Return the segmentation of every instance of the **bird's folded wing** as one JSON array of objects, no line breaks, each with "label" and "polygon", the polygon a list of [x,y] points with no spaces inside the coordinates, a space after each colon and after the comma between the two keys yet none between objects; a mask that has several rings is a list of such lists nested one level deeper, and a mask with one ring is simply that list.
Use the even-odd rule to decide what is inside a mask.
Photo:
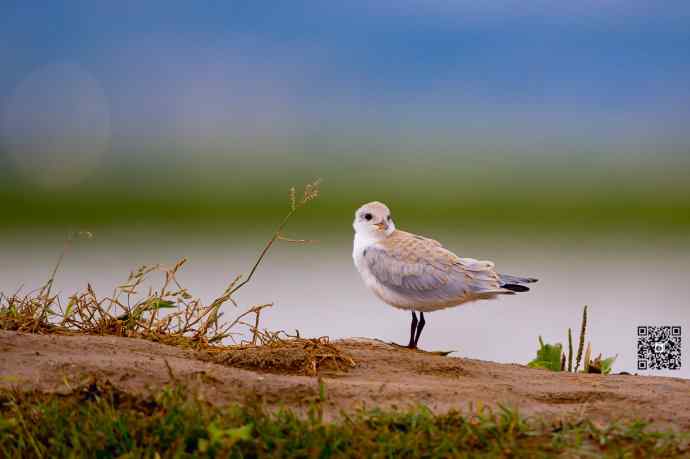
[{"label": "bird's folded wing", "polygon": [[404,293],[425,292],[436,291],[442,297],[451,297],[492,291],[499,288],[498,277],[495,273],[493,263],[466,258],[461,258],[444,248],[436,241],[407,233],[400,233],[374,246],[367,248],[364,258],[371,273],[381,284]]},{"label": "bird's folded wing", "polygon": [[399,252],[392,252],[376,247],[371,247],[367,249],[364,257],[371,273],[382,284],[391,288],[401,288],[421,292],[441,288],[449,282],[450,267],[443,260],[417,259],[412,256],[406,256]]}]

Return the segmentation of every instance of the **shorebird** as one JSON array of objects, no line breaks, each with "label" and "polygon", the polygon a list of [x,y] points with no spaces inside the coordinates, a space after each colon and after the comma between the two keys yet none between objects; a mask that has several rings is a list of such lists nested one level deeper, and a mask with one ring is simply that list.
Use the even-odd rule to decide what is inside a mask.
[{"label": "shorebird", "polygon": [[[492,299],[499,295],[530,291],[526,284],[537,282],[536,278],[516,276],[498,273],[493,262],[460,257],[445,248],[435,240],[396,229],[389,208],[381,202],[366,203],[356,211],[353,225],[355,232],[353,248],[354,263],[364,282],[382,301],[394,307],[412,312],[409,348],[416,349],[425,321],[424,313],[483,299]],[[419,321],[415,312],[421,313]]]}]

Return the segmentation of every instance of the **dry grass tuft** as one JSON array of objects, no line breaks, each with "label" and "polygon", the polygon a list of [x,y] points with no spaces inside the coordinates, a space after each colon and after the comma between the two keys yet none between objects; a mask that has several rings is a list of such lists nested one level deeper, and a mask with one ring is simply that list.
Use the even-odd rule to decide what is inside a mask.
[{"label": "dry grass tuft", "polygon": [[48,321],[54,315],[52,310],[47,306],[44,299],[28,295],[20,297],[19,293],[9,296],[0,293],[0,329],[30,333],[56,333],[61,331],[61,328]]},{"label": "dry grass tuft", "polygon": [[[116,287],[110,296],[100,297],[89,283],[84,290],[67,297],[66,303],[57,295],[51,295],[49,288],[44,287],[39,290],[22,295],[18,293],[0,298],[0,329],[34,333],[85,334],[143,338],[167,344],[201,348],[217,344],[240,333],[238,326],[243,325],[242,318],[249,314],[257,314],[267,305],[253,306],[229,323],[223,321],[222,305],[232,300],[230,290],[233,284],[218,298],[208,305],[204,305],[177,281],[177,274],[186,262],[184,258],[171,267],[166,269],[160,265],[143,266],[128,275],[127,281]],[[158,288],[147,287],[157,275],[164,278]]]},{"label": "dry grass tuft", "polygon": [[348,370],[356,365],[353,359],[348,356],[330,342],[328,337],[313,338],[309,339],[296,336],[286,336],[282,337],[275,334],[267,341],[262,341],[262,345],[244,345],[209,349],[207,353],[210,361],[230,366],[272,372],[310,375],[315,376],[324,372],[342,372]]},{"label": "dry grass tuft", "polygon": [[[66,302],[51,292],[61,262],[74,240],[92,237],[91,233],[83,232],[70,235],[48,281],[41,288],[25,294],[18,292],[8,296],[0,293],[0,329],[34,333],[109,335],[141,338],[166,344],[205,350],[224,363],[261,369],[316,374],[320,368],[329,365],[337,369],[344,369],[355,364],[350,358],[343,355],[324,338],[310,339],[289,336],[284,333],[273,333],[260,329],[261,312],[273,304],[253,305],[228,322],[220,308],[228,302],[238,307],[232,296],[250,281],[267,253],[276,241],[311,242],[284,238],[282,231],[294,213],[318,196],[320,180],[305,187],[301,198],[297,198],[294,188],[289,192],[290,207],[289,211],[263,249],[246,277],[241,275],[233,279],[223,293],[206,306],[178,282],[177,275],[187,260],[183,259],[168,269],[160,265],[144,266],[130,273],[125,283],[116,287],[111,296],[99,297],[89,283],[84,290],[69,296]],[[163,276],[159,288],[150,287],[153,276]],[[222,344],[228,339],[234,344],[227,346]],[[241,338],[250,335],[250,340]]]}]

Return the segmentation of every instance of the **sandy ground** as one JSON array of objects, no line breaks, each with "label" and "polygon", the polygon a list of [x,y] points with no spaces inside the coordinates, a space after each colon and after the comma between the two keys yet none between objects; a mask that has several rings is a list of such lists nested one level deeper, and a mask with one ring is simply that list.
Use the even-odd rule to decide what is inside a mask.
[{"label": "sandy ground", "polygon": [[[650,420],[657,425],[690,430],[690,380],[662,377],[619,375],[595,375],[555,373],[515,364],[501,364],[464,358],[446,357],[402,349],[373,340],[351,339],[337,342],[337,346],[356,361],[357,366],[349,371],[322,375],[327,391],[325,414],[330,417],[362,407],[401,408],[423,403],[437,413],[452,409],[467,410],[470,404],[495,406],[499,403],[519,409],[523,414],[540,416],[548,419],[585,417],[597,421],[606,421],[637,418]],[[170,382],[171,376],[195,387],[209,400],[220,403],[259,398],[273,406],[284,406],[302,411],[318,398],[318,378],[312,377],[251,371],[205,361],[200,353],[138,339],[112,337],[39,335],[0,331],[0,386],[49,392],[65,392],[92,377],[107,379],[120,389],[140,393],[154,390]]]}]

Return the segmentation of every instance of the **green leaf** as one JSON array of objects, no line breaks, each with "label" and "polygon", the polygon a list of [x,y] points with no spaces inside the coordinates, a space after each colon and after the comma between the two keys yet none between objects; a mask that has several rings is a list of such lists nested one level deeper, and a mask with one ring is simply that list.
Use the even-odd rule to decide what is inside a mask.
[{"label": "green leaf", "polygon": [[601,361],[601,369],[603,374],[608,374],[612,371],[612,367],[616,359],[617,359],[617,355],[613,356],[605,359]]},{"label": "green leaf", "polygon": [[561,371],[561,365],[562,343],[553,344],[545,344],[540,336],[540,348],[537,352],[537,356],[535,359],[528,363],[528,366],[535,368],[544,368],[553,371]]},{"label": "green leaf", "polygon": [[207,429],[209,438],[208,442],[212,445],[224,444],[224,446],[229,447],[242,440],[250,440],[253,428],[253,424],[249,424],[236,428],[222,429],[214,422],[209,424]]},{"label": "green leaf", "polygon": [[535,359],[528,363],[528,367],[536,368],[551,369],[551,362]]},{"label": "green leaf", "polygon": [[613,365],[618,355],[604,359],[602,359],[600,355],[591,362],[589,366],[589,372],[593,373],[610,374]]},{"label": "green leaf", "polygon": [[155,299],[151,301],[147,310],[155,309],[172,308],[176,307],[175,303],[169,300]]},{"label": "green leaf", "polygon": [[66,308],[66,310],[63,316],[64,320],[65,319],[69,318],[72,314],[75,301],[74,299],[71,299],[68,304]]},{"label": "green leaf", "polygon": [[8,430],[9,431],[15,428],[17,424],[17,420],[13,418],[0,418],[0,432],[4,430]]}]

